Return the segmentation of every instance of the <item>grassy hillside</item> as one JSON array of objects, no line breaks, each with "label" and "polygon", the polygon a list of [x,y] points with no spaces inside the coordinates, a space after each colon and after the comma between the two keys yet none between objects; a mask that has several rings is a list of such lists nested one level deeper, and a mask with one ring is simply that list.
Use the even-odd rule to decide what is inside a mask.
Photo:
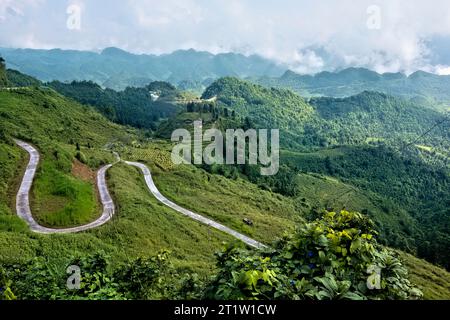
[{"label": "grassy hillside", "polygon": [[422,107],[423,105],[381,93],[365,91],[357,95],[346,98],[313,98],[309,102],[317,111],[322,119],[326,120],[326,125],[322,126],[320,130],[323,135],[327,137],[328,145],[350,143],[354,144],[372,140],[382,140],[401,145],[419,141],[423,144],[433,146],[449,156],[450,144],[450,119],[446,118],[442,113]]},{"label": "grassy hillside", "polygon": [[[75,159],[78,152],[82,153],[89,170],[94,170],[104,163],[113,162],[113,156],[102,148],[107,144],[117,144],[131,147],[138,138],[134,131],[111,123],[91,109],[69,101],[52,91],[37,89],[22,89],[12,92],[0,91],[0,107],[2,138],[0,145],[1,152],[0,232],[4,245],[0,246],[2,263],[25,261],[38,254],[49,256],[50,262],[59,264],[71,255],[91,253],[93,249],[103,250],[118,259],[124,259],[125,255],[136,256],[152,254],[163,248],[172,250],[180,266],[188,267],[204,275],[214,267],[214,252],[220,248],[222,242],[235,240],[170,210],[156,201],[146,188],[142,177],[136,169],[120,164],[108,170],[108,181],[111,192],[118,208],[117,216],[113,222],[95,230],[78,234],[42,236],[29,232],[26,226],[15,214],[14,197],[27,160],[26,153],[13,144],[9,137],[14,136],[33,143],[41,152],[42,159],[33,188],[32,210],[43,223],[54,226],[73,225],[94,219],[98,211],[98,202],[84,201],[95,193],[94,186],[83,179],[73,171],[74,165],[81,165]],[[293,224],[295,212],[293,206],[285,205],[279,196],[258,190],[253,184],[242,181],[234,181],[211,176],[216,181],[223,184],[216,193],[212,187],[209,196],[216,198],[217,203],[246,203],[250,194],[254,199],[243,208],[233,207],[218,213],[200,193],[193,195],[203,207],[202,213],[214,217],[228,225],[245,231],[242,216],[254,217],[258,230],[246,230],[262,240],[269,242]],[[175,189],[165,188],[165,184],[183,185],[188,181],[198,186],[208,182],[203,171],[194,167],[181,168],[177,171],[161,171],[170,165],[169,152],[159,153],[153,153],[151,165],[157,182],[176,201],[187,197],[182,191],[178,200]],[[90,203],[89,208],[67,221],[59,221],[60,217],[68,217],[60,210],[49,211],[59,205],[67,210],[81,202],[83,207]],[[62,194],[53,188],[61,185],[70,192]],[[272,220],[264,221],[263,214],[268,212],[273,216]],[[242,193],[242,189],[253,190],[246,195]],[[266,232],[258,235],[259,227]],[[81,150],[77,152],[77,142]],[[91,213],[85,217],[81,213]],[[274,230],[269,226],[274,223]]]},{"label": "grassy hillside", "polygon": [[[217,97],[217,106],[225,106],[256,128],[280,128],[281,146],[292,151],[284,152],[280,164],[290,178],[300,172],[330,176],[360,190],[360,199],[371,199],[369,203],[377,203],[375,210],[372,205],[360,203],[358,210],[369,213],[378,223],[382,238],[387,244],[417,253],[422,257],[448,267],[449,258],[446,252],[449,242],[448,210],[449,184],[450,121],[442,114],[402,99],[375,92],[366,92],[347,98],[316,98],[307,102],[289,90],[269,89],[244,81],[232,78],[225,78],[217,81],[204,91],[203,98]],[[302,188],[302,184],[282,177],[282,171],[274,179],[281,179],[281,184]],[[250,180],[262,186],[266,183],[254,178],[243,170]],[[297,193],[293,188],[278,191],[291,196]],[[303,154],[295,155],[299,151],[310,151]]]},{"label": "grassy hillside", "polygon": [[403,252],[399,252],[401,257],[409,272],[409,279],[422,290],[425,299],[450,300],[450,273],[440,268],[421,259],[419,259],[409,254]]},{"label": "grassy hillside", "polygon": [[[64,275],[67,264],[76,256],[85,256],[102,251],[110,257],[112,265],[117,266],[138,257],[153,256],[163,249],[171,250],[172,261],[178,272],[166,282],[178,281],[179,276],[197,273],[203,280],[216,271],[214,253],[221,248],[223,241],[234,242],[233,238],[181,215],[161,204],[150,194],[139,171],[122,163],[115,165],[108,171],[107,182],[118,210],[112,221],[97,229],[75,234],[41,235],[30,232],[24,222],[15,215],[14,197],[27,161],[27,154],[12,143],[11,137],[17,137],[32,143],[40,150],[42,157],[33,190],[32,210],[42,223],[55,226],[74,225],[94,219],[99,210],[94,187],[89,177],[104,163],[113,162],[113,156],[104,147],[109,146],[120,152],[124,159],[143,161],[151,167],[156,184],[166,196],[183,206],[201,213],[266,243],[270,243],[286,231],[304,223],[312,209],[326,205],[359,207],[370,202],[358,191],[346,201],[334,199],[340,191],[354,188],[325,175],[301,174],[297,177],[304,186],[298,197],[287,197],[261,188],[241,178],[229,179],[189,165],[175,166],[170,161],[171,144],[166,141],[141,139],[138,131],[111,123],[92,109],[70,101],[51,90],[26,88],[12,91],[0,91],[0,242],[0,267],[21,264],[41,255],[47,273],[34,275],[43,279]],[[428,273],[416,268],[412,280],[423,286],[428,298],[446,298],[446,272],[423,261],[419,264],[426,270],[435,270],[433,284],[427,285]],[[405,255],[408,264],[415,265],[414,258]],[[242,222],[244,218],[252,219],[253,227]],[[39,287],[33,281],[33,287],[39,297]],[[75,206],[80,212],[70,211]]]},{"label": "grassy hillside", "polygon": [[188,50],[179,50],[169,54],[159,55],[134,54],[112,47],[104,49],[101,53],[85,51],[64,50],[58,49],[48,50],[16,49],[0,48],[0,54],[16,68],[43,81],[60,80],[58,81],[90,80],[103,86],[117,90],[123,90],[128,86],[144,85],[153,80],[168,81],[175,85],[188,82],[200,83],[211,78],[215,79],[225,76],[239,76],[244,77],[251,76],[260,77],[265,75],[270,76],[279,76],[286,70],[274,62],[255,55],[248,56],[232,53],[223,53],[215,55],[208,52],[196,51],[192,49]]},{"label": "grassy hillside", "polygon": [[[172,165],[170,157],[170,151],[172,144],[162,141],[141,146],[141,148],[126,148],[122,153],[125,158],[149,164],[152,169],[155,183],[160,191],[170,199],[182,206],[210,217],[217,221],[230,226],[234,229],[264,242],[269,242],[303,221],[301,213],[296,211],[294,201],[287,197],[260,189],[255,185],[239,178],[235,179],[227,179],[220,175],[211,174],[192,165]],[[243,218],[250,218],[253,222],[253,226],[249,226],[244,223]],[[242,200],[236,202],[237,197]]]}]

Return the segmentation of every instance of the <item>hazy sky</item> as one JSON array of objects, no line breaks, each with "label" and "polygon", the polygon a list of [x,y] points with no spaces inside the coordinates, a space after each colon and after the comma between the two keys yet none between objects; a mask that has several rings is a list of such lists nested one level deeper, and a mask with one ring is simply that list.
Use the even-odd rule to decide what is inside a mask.
[{"label": "hazy sky", "polygon": [[418,69],[444,74],[450,74],[450,2],[446,0],[326,0],[322,1],[292,0],[266,1],[258,0],[197,0],[163,0],[0,0],[0,47],[38,48],[53,48],[97,50],[110,46],[116,46],[135,53],[162,53],[191,48],[210,51],[214,53],[235,51],[247,54],[255,53],[286,63],[297,72],[310,73],[349,66],[366,66],[381,72],[390,71],[404,71],[409,73]]}]

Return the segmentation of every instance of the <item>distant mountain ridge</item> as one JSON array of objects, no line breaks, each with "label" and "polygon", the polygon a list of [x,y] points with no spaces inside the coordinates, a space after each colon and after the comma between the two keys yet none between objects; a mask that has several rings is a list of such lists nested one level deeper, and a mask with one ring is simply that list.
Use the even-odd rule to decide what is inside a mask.
[{"label": "distant mountain ridge", "polygon": [[108,47],[99,52],[55,49],[48,50],[0,48],[0,54],[7,62],[7,67],[32,76],[44,82],[56,80],[64,82],[85,80],[94,82],[104,87],[118,90],[122,90],[129,86],[142,87],[153,81],[167,81],[183,90],[193,90],[200,93],[216,79],[228,76],[251,80],[267,87],[277,87],[290,89],[305,97],[318,96],[346,97],[358,94],[364,91],[375,91],[417,100],[421,103],[434,107],[440,103],[443,110],[450,101],[450,76],[442,76],[422,71],[417,71],[408,76],[402,73],[380,73],[364,68],[351,67],[335,72],[323,71],[314,75],[302,75],[290,70],[288,66],[257,55],[248,56],[238,53],[224,53],[214,54],[205,51],[187,50],[178,50],[171,53],[158,55],[150,54],[136,54],[114,47]]},{"label": "distant mountain ridge", "polygon": [[[91,80],[105,87],[116,89],[123,89],[128,86],[143,86],[152,81],[168,81],[176,85],[180,82],[189,82],[192,87],[204,88],[215,79],[225,76],[248,77],[280,77],[287,68],[269,60],[256,55],[247,56],[236,53],[225,53],[215,54],[191,49],[175,51],[169,54],[156,55],[136,54],[112,47],[104,49],[101,53],[86,51],[65,50],[57,49],[48,50],[26,49],[14,49],[0,48],[0,56],[4,57],[9,67],[35,77],[42,81],[48,81],[57,80],[61,81],[84,80]],[[206,80],[206,85],[202,84]]]},{"label": "distant mountain ridge", "polygon": [[401,96],[405,98],[421,98],[427,100],[431,98],[431,102],[439,102],[441,103],[450,102],[450,93],[447,88],[450,88],[450,76],[438,75],[422,71],[416,71],[408,76],[402,73],[385,73],[381,74],[364,68],[356,68],[352,67],[336,72],[321,72],[314,75],[304,75],[298,74],[290,70],[286,71],[281,77],[263,77],[256,80],[259,84],[270,87],[281,87],[291,89],[304,96],[320,96],[343,97],[351,96],[364,91],[376,91],[392,95]]}]

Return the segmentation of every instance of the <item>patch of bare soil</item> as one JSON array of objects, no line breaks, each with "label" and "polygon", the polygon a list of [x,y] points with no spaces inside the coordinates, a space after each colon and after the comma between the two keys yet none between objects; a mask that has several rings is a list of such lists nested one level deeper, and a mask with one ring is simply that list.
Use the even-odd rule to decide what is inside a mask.
[{"label": "patch of bare soil", "polygon": [[95,180],[96,174],[96,173],[86,165],[80,162],[79,160],[75,159],[73,163],[72,164],[72,174],[76,177],[82,179],[83,181],[90,182],[94,184],[95,184],[96,178]]}]

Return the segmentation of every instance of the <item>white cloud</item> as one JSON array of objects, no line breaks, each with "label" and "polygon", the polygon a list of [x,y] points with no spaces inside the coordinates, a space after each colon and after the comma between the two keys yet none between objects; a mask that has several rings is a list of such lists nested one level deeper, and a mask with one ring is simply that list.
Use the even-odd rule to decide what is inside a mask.
[{"label": "white cloud", "polygon": [[[236,51],[247,54],[256,53],[288,64],[297,72],[308,73],[351,66],[365,66],[381,72],[403,71],[409,73],[419,69],[439,71],[446,66],[443,41],[450,41],[450,7],[447,0],[376,0],[362,0],[357,2],[352,0],[325,0],[318,2],[303,0],[266,1],[260,0],[187,0],[183,1],[129,0],[64,1],[54,0],[0,0],[0,47],[56,47],[78,49],[97,49],[113,45],[138,53],[162,53],[188,47],[215,52]],[[82,29],[77,33],[66,29],[66,6],[75,2],[82,5]],[[380,30],[367,29],[367,8],[375,3],[380,9]],[[441,53],[435,54],[440,47]],[[440,70],[437,65],[445,66]],[[435,46],[437,40],[440,46]]]},{"label": "white cloud", "polygon": [[438,65],[437,67],[436,65],[435,73],[439,75],[450,75],[450,66],[446,66]]}]

